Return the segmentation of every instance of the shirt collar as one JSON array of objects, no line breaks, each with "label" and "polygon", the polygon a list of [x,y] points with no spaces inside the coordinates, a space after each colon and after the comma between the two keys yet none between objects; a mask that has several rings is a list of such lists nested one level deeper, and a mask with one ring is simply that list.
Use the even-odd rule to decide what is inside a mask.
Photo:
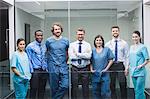
[{"label": "shirt collar", "polygon": [[118,39],[114,38],[112,38],[112,41],[115,42],[117,40],[118,41],[122,40],[119,38],[121,37],[116,38]]},{"label": "shirt collar", "polygon": [[61,36],[58,38],[57,38],[53,35],[52,37],[56,40],[59,40],[63,37]]},{"label": "shirt collar", "polygon": [[40,43],[35,40],[36,45],[41,45],[41,43]]},{"label": "shirt collar", "polygon": [[83,44],[85,42],[84,39],[81,43],[78,39],[76,42],[77,44],[82,43]]}]

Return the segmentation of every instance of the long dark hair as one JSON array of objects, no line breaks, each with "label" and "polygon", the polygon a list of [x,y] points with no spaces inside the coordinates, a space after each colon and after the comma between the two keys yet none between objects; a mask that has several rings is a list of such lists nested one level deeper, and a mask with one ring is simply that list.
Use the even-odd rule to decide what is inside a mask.
[{"label": "long dark hair", "polygon": [[102,36],[101,35],[97,35],[94,40],[94,46],[97,47],[95,42],[97,38],[101,38],[103,43],[102,44],[103,49],[104,47],[104,40]]},{"label": "long dark hair", "polygon": [[137,34],[140,38],[140,43],[142,43],[141,36],[140,37],[141,33],[138,31],[134,31],[133,34]]}]

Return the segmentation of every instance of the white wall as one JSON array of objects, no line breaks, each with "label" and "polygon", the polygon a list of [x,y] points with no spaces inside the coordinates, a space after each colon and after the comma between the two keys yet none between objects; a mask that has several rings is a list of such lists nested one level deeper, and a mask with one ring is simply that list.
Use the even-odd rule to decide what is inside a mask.
[{"label": "white wall", "polygon": [[[14,32],[14,27],[15,29],[14,24],[15,24],[14,15],[15,17],[14,11],[14,9],[15,11],[14,6],[9,6],[9,59],[11,59],[13,53],[14,53],[15,48],[15,44],[14,40],[15,42],[14,37],[15,39],[14,35],[15,37]],[[13,89],[13,85],[12,81],[11,77],[12,79],[12,72],[10,69],[10,89]],[[13,1],[15,0],[11,0]]]},{"label": "white wall", "polygon": [[41,19],[30,14],[18,8],[16,8],[16,15],[15,13],[16,17],[16,40],[21,37],[24,38],[25,38],[25,23],[30,24],[30,34],[31,32],[30,38],[31,36],[30,40],[33,41],[34,39],[34,32],[39,29],[42,29],[43,30],[44,23],[43,19]]},{"label": "white wall", "polygon": [[150,0],[143,0],[144,5],[146,3],[150,3]]},{"label": "white wall", "polygon": [[[149,28],[150,24],[150,5],[146,5],[145,3],[149,2],[150,4],[150,0],[144,0],[145,4],[144,2],[144,44],[148,47],[149,55],[150,57],[150,26]],[[150,63],[145,67],[147,68],[147,72],[146,85],[147,88],[150,88],[150,77],[149,79],[150,75]]]}]

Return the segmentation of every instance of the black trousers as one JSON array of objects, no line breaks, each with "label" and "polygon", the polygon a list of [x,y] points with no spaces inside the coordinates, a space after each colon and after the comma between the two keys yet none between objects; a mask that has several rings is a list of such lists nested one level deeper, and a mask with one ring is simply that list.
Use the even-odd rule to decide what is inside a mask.
[{"label": "black trousers", "polygon": [[119,62],[121,63],[113,63],[110,69],[110,71],[115,71],[110,73],[111,83],[110,82],[111,95],[112,99],[117,99],[116,88],[116,80],[118,80],[120,88],[121,95],[121,99],[127,99],[127,82],[126,77],[124,73],[125,72],[118,72],[120,71],[124,71],[125,69],[124,64],[123,66],[123,62]]},{"label": "black trousers", "polygon": [[44,99],[44,96],[46,83],[48,79],[48,73],[47,72],[42,70],[43,69],[34,69],[34,73],[33,71],[32,76],[30,82],[30,99]]},{"label": "black trousers", "polygon": [[89,66],[87,66],[83,68],[78,68],[74,66],[72,66],[71,79],[72,86],[71,93],[71,98],[74,99],[79,99],[77,92],[78,94],[78,90],[79,80],[81,80],[82,90],[83,99],[89,99],[89,73],[86,71],[89,71]]}]

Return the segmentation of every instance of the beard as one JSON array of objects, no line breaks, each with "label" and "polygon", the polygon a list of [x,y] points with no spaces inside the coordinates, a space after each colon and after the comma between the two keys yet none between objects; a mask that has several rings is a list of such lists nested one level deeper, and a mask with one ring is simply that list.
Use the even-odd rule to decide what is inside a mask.
[{"label": "beard", "polygon": [[59,32],[55,33],[52,34],[56,36],[56,37],[60,37],[61,35],[61,33]]},{"label": "beard", "polygon": [[118,38],[119,36],[119,34],[113,34],[113,37]]}]

